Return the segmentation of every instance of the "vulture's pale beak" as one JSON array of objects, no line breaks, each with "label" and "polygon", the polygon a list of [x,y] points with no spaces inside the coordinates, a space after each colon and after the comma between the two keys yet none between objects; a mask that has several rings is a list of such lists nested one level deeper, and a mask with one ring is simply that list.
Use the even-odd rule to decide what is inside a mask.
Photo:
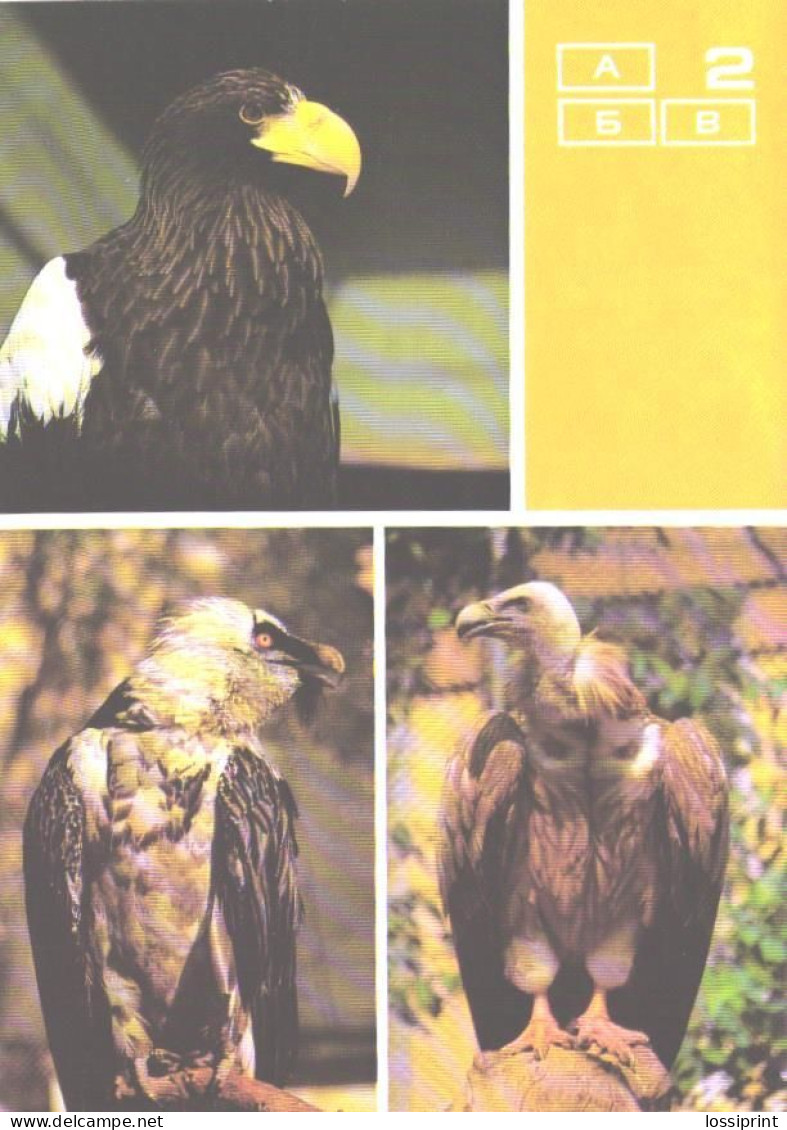
[{"label": "vulture's pale beak", "polygon": [[469,639],[488,633],[500,620],[489,601],[481,601],[469,605],[460,611],[455,622],[455,629],[460,639]]}]

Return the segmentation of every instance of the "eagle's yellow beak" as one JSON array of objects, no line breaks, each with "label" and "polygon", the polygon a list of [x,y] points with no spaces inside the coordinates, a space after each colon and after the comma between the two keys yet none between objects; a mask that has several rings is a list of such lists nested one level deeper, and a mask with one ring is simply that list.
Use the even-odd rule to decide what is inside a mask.
[{"label": "eagle's yellow beak", "polygon": [[345,176],[347,180],[344,196],[348,196],[356,185],[361,169],[361,152],[359,143],[351,127],[339,116],[323,105],[303,99],[293,109],[283,114],[264,119],[257,134],[251,139],[253,145],[271,152],[273,161],[298,165],[326,173]]}]

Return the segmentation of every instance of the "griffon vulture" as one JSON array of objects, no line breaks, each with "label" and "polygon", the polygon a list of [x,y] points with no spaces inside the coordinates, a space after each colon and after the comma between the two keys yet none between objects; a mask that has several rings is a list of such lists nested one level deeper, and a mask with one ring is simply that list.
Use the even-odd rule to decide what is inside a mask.
[{"label": "griffon vulture", "polygon": [[455,628],[464,641],[483,636],[504,641],[515,657],[509,709],[486,716],[469,737],[465,749],[450,762],[443,799],[440,861],[443,898],[480,1047],[545,1055],[551,1045],[581,1047],[628,1064],[637,1046],[648,1042],[667,1069],[672,1064],[684,1035],[705,964],[725,868],[728,829],[726,777],[717,743],[701,723],[686,718],[671,724],[652,715],[630,676],[622,650],[591,635],[583,637],[572,605],[554,585],[533,581],[462,609]]}]

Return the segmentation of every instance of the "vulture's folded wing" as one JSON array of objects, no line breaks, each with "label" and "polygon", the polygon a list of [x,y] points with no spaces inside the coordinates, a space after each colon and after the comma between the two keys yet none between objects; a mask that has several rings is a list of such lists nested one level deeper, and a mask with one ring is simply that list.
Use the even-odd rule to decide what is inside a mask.
[{"label": "vulture's folded wing", "polygon": [[660,893],[651,924],[639,944],[632,974],[626,986],[610,997],[616,1019],[624,1025],[646,1031],[660,1060],[669,1068],[681,1045],[705,966],[724,876],[728,843],[728,809],[726,777],[721,754],[715,739],[700,723],[685,719],[664,727],[662,734],[658,801],[653,832],[659,876],[658,889]]},{"label": "vulture's folded wing", "polygon": [[296,841],[294,833],[295,805],[288,786],[259,755],[238,748],[229,760],[219,782],[213,860],[215,889],[232,942],[241,998],[252,1014],[257,1078],[279,1085],[284,1081],[297,1049],[298,1031],[295,936],[301,912],[295,874]]},{"label": "vulture's folded wing", "polygon": [[442,797],[439,860],[440,887],[445,911],[450,919],[462,979],[480,1046],[485,1049],[501,1047],[521,1032],[529,1018],[531,999],[506,980],[503,968],[504,944],[501,935],[501,885],[504,879],[509,826],[522,803],[527,803],[525,736],[510,714],[497,713],[487,716],[472,732],[462,749],[449,763]]},{"label": "vulture's folded wing", "polygon": [[49,1045],[67,1108],[80,1111],[108,1109],[113,1073],[111,1022],[104,992],[91,984],[88,970],[89,904],[83,888],[85,860],[83,855],[85,819],[83,804],[70,770],[69,759],[77,743],[96,741],[95,732],[87,732],[68,742],[54,755],[32,800],[24,827],[23,851],[27,917],[41,1001]]}]

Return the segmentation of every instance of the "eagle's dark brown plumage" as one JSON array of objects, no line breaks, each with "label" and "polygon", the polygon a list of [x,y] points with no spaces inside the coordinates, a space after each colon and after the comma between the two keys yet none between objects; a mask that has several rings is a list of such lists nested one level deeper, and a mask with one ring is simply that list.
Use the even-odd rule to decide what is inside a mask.
[{"label": "eagle's dark brown plumage", "polygon": [[288,1071],[297,1045],[295,934],[301,912],[296,877],[295,806],[289,788],[267,756],[258,731],[284,702],[339,679],[344,661],[335,649],[297,639],[276,618],[227,599],[199,600],[164,625],[147,656],[82,730],[56,751],[31,802],[24,830],[24,869],[28,922],[48,1039],[66,1105],[71,1110],[108,1110],[130,1095],[143,1104],[154,1100],[151,1077],[201,1064],[211,1065],[218,1083],[231,1071],[281,1085]]},{"label": "eagle's dark brown plumage", "polygon": [[487,636],[504,640],[517,654],[510,709],[484,718],[449,765],[443,800],[440,863],[442,893],[480,1048],[526,1050],[543,1057],[552,1044],[583,1047],[628,1062],[635,1048],[647,1040],[667,1068],[680,1048],[706,960],[726,862],[728,827],[726,777],[717,744],[702,724],[686,719],[670,724],[653,716],[632,681],[621,649],[582,634],[566,596],[549,583],[531,582],[464,609],[456,621],[460,638]]},{"label": "eagle's dark brown plumage", "polygon": [[33,283],[0,355],[0,504],[3,509],[76,510],[320,508],[335,505],[339,449],[338,405],[332,382],[333,339],[322,293],[322,262],[315,239],[292,198],[294,182],[315,175],[295,166],[343,176],[350,192],[360,172],[360,149],[350,127],[324,106],[308,101],[298,89],[260,68],[223,73],[176,99],[154,124],[144,152],[139,204],[133,218],[83,251],[50,261]]}]

